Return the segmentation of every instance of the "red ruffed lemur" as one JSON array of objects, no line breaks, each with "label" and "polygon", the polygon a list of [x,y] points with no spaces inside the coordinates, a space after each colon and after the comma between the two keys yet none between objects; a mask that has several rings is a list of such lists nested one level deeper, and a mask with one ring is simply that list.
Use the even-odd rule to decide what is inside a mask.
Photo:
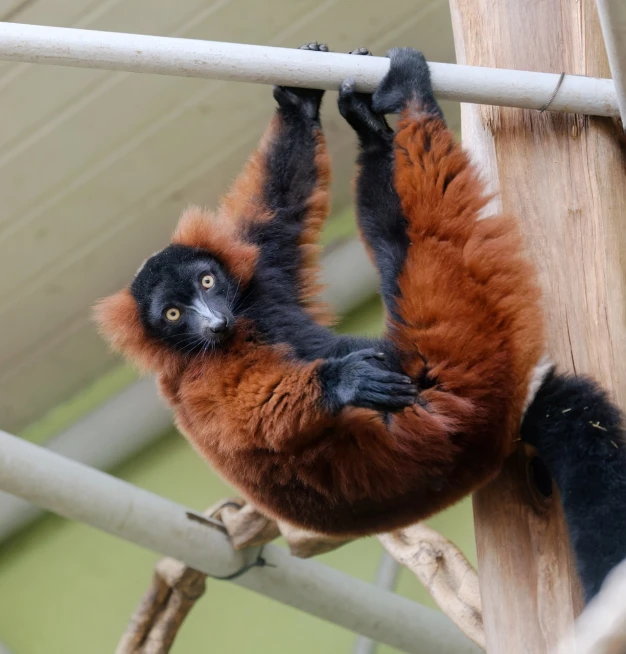
[{"label": "red ruffed lemur", "polygon": [[[544,333],[534,270],[524,258],[514,219],[502,217],[479,219],[488,199],[474,167],[447,127],[432,91],[428,67],[422,54],[406,48],[390,51],[390,70],[373,96],[356,92],[351,79],[341,84],[338,110],[357,133],[360,149],[356,187],[358,223],[362,238],[378,270],[387,317],[384,337],[372,339],[336,335],[329,327],[328,315],[317,299],[318,238],[329,207],[329,163],[320,121],[321,90],[274,87],[278,109],[265,136],[215,213],[192,207],[183,214],[170,245],[145,261],[129,287],[100,302],[96,317],[106,338],[141,369],[157,373],[163,395],[173,407],[178,427],[216,470],[268,515],[323,533],[356,536],[400,528],[442,510],[496,476],[519,434],[536,446],[560,490],[587,597],[593,596],[607,573],[626,553],[626,452],[620,413],[591,381],[560,376],[543,363]],[[384,119],[385,113],[400,113],[395,134]],[[325,52],[327,47],[310,43],[306,48]]]}]

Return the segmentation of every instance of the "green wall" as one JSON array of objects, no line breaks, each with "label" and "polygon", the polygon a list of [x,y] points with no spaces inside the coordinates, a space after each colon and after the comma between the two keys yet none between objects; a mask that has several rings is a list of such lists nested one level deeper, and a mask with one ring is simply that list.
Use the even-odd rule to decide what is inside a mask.
[{"label": "green wall", "polygon": [[[73,523],[51,516],[0,547],[0,639],[16,654],[111,654],[142,594],[150,582],[152,568],[158,557],[152,553],[81,524]],[[349,654],[354,641],[354,634],[225,582],[208,582],[207,592],[189,616],[173,649],[174,654],[213,652],[221,654],[240,654],[294,652],[301,654]],[[197,457],[180,436],[173,433],[116,472],[122,479],[200,510],[233,492]],[[381,549],[376,539],[365,539],[318,558],[325,563],[366,580],[373,580]],[[475,553],[470,502],[466,501],[432,519],[430,523],[458,544],[475,563]],[[378,333],[381,323],[379,302],[372,302],[343,322],[341,329],[349,332]],[[430,606],[432,602],[412,575],[403,570],[397,592]],[[113,386],[126,384],[133,377],[123,372],[113,374],[104,386],[108,391]],[[75,409],[65,407],[50,417],[57,429]],[[37,441],[50,427],[43,424],[26,433]],[[378,651],[387,654],[396,650],[382,646]]]}]

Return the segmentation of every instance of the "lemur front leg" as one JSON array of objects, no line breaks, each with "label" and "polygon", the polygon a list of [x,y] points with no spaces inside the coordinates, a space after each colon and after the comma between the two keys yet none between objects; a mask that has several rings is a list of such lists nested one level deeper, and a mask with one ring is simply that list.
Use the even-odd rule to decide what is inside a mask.
[{"label": "lemur front leg", "polygon": [[[320,111],[324,90],[282,86],[274,86],[273,95],[278,104],[278,119],[277,132],[265,162],[267,167],[265,186],[265,195],[268,206],[274,211],[283,212],[280,218],[282,223],[289,221],[299,222],[306,220],[306,207],[313,194],[317,191],[323,194],[327,203],[329,177],[327,154],[321,131]],[[326,45],[314,42],[303,45],[300,49],[323,53],[330,51]],[[324,159],[323,163],[315,159]]]},{"label": "lemur front leg", "polygon": [[[323,90],[284,86],[277,85],[273,87],[273,94],[280,107],[286,114],[292,111],[295,116],[303,114],[319,124],[320,120],[319,113],[324,92]],[[328,46],[322,43],[313,42],[300,46],[301,50],[320,52],[329,52]]]},{"label": "lemur front leg", "polygon": [[[359,142],[360,151],[358,159],[360,170],[356,186],[357,221],[362,234],[381,276],[382,296],[388,311],[395,316],[395,299],[397,295],[397,278],[403,263],[408,241],[406,234],[406,221],[403,216],[398,196],[393,184],[394,155],[393,150],[394,133],[383,116],[372,109],[372,94],[356,92],[354,80],[348,79],[343,82],[339,91],[338,106],[341,114],[356,132]],[[388,339],[364,339],[345,336],[326,337],[316,351],[324,356],[344,356],[349,352],[368,347],[374,347],[385,353],[385,360],[375,360],[375,365],[390,370],[401,371],[397,347]],[[370,57],[371,53],[367,48],[359,48],[349,54]]]},{"label": "lemur front leg", "polygon": [[[231,189],[222,202],[218,213],[239,225],[248,239],[259,246],[259,271],[269,273],[280,294],[287,288],[304,307],[310,305],[311,281],[301,270],[315,264],[311,261],[312,245],[317,243],[320,231],[329,209],[330,166],[320,121],[320,107],[324,92],[320,90],[277,86],[272,90],[279,107],[260,143]],[[301,47],[324,55],[329,50],[324,44],[310,43]]]}]

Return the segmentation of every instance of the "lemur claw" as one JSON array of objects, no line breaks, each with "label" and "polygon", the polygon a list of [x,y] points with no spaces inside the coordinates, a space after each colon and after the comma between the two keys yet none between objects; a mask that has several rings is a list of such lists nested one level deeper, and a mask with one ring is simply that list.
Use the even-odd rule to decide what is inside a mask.
[{"label": "lemur claw", "polygon": [[354,78],[346,78],[342,83],[340,87],[340,93],[347,94],[355,92],[356,84]]},{"label": "lemur claw", "polygon": [[316,41],[301,45],[299,49],[304,50],[316,51],[323,52],[329,52],[329,49],[327,45],[323,43],[319,43]]},{"label": "lemur claw", "polygon": [[[354,78],[347,78],[342,83],[339,90],[338,105],[340,113],[357,132],[362,135],[384,135],[390,133],[390,129],[383,116],[375,113],[372,108],[372,94],[357,92]],[[367,48],[359,47],[348,54],[362,56],[371,56],[372,54]]]},{"label": "lemur claw", "polygon": [[388,51],[387,55],[391,60],[389,70],[381,82],[372,99],[372,106],[375,112],[386,114],[397,113],[405,108],[411,102],[417,103],[422,111],[442,117],[441,111],[435,99],[432,87],[430,72],[426,59],[422,53],[411,48],[395,48]]},{"label": "lemur claw", "polygon": [[356,49],[349,52],[350,55],[352,55],[373,56],[373,54],[369,49],[362,47],[360,47]]},{"label": "lemur claw", "polygon": [[[309,118],[315,120],[319,120],[319,111],[324,93],[324,90],[284,86],[273,86],[273,94],[275,99],[281,108],[290,108],[300,111]],[[325,43],[310,42],[300,46],[301,50],[326,53],[330,50]]]}]

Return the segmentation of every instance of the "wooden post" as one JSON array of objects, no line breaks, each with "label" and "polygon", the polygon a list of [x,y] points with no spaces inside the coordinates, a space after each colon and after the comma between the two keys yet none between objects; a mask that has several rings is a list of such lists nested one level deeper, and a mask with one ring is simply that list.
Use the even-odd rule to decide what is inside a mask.
[{"label": "wooden post", "polygon": [[[549,355],[563,369],[592,374],[611,390],[620,405],[626,408],[626,334],[625,325],[626,194],[625,159],[611,120],[499,107],[462,105],[462,135],[493,188],[501,193],[494,203],[520,218],[528,249],[540,271],[549,335]],[[545,653],[551,651],[581,609],[580,594],[557,496],[545,500],[529,485],[527,453],[521,451],[509,460],[501,476],[473,498],[481,589],[488,652],[496,654]],[[543,0],[539,3],[522,0],[450,0],[458,63],[610,77],[594,0]]]}]

